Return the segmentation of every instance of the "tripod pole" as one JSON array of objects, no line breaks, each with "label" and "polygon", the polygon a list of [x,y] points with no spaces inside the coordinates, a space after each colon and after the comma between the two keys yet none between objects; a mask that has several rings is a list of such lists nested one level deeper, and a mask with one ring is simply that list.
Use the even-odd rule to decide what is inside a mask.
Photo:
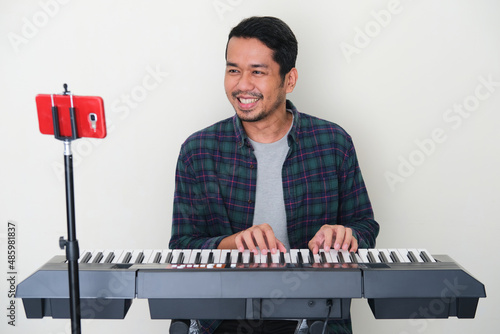
[{"label": "tripod pole", "polygon": [[61,248],[66,247],[66,257],[68,261],[69,297],[70,295],[70,310],[72,334],[81,334],[81,328],[80,296],[79,285],[79,268],[78,266],[79,252],[78,242],[76,238],[75,217],[74,195],[73,174],[73,160],[71,149],[71,140],[69,139],[64,141],[64,149],[65,171],[67,221],[68,239],[64,240],[61,236],[60,243]]}]

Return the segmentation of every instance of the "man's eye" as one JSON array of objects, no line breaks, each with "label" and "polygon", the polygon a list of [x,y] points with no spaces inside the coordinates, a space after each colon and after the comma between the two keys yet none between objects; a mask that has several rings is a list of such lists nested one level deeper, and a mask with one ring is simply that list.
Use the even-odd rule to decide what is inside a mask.
[{"label": "man's eye", "polygon": [[259,75],[263,74],[263,72],[261,71],[255,71],[252,73]]},{"label": "man's eye", "polygon": [[229,68],[228,73],[238,73],[238,71],[234,69],[230,69]]}]

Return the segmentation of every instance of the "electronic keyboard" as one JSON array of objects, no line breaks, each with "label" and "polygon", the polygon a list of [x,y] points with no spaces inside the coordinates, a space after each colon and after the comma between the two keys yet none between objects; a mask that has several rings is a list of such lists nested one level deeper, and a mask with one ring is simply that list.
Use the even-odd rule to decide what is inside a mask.
[{"label": "electronic keyboard", "polygon": [[[359,249],[356,253],[332,250],[312,254],[308,249],[292,249],[286,253],[255,254],[249,251],[205,249],[199,250],[101,250],[82,251],[79,261],[81,317],[99,319],[123,319],[135,298],[148,300],[151,319],[325,319],[344,319],[350,317],[351,298],[366,298],[376,319],[445,318],[452,316],[460,318],[474,318],[479,298],[486,297],[485,286],[446,255],[432,255],[424,249]],[[41,318],[45,316],[56,318],[70,318],[67,265],[65,255],[54,257],[17,286],[16,297],[22,298],[27,318]]]}]

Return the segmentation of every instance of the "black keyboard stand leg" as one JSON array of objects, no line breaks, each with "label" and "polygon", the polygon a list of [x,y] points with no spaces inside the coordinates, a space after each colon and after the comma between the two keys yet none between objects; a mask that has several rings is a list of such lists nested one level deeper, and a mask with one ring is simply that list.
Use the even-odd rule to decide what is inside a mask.
[{"label": "black keyboard stand leg", "polygon": [[172,319],[171,322],[169,332],[171,334],[188,334],[189,332],[190,324],[190,320],[182,319]]}]

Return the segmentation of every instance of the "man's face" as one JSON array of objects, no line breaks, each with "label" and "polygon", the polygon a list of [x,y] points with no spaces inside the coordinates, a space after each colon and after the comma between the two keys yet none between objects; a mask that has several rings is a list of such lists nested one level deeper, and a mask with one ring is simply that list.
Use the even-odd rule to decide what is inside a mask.
[{"label": "man's face", "polygon": [[288,83],[287,77],[283,83],[279,72],[280,68],[278,63],[273,60],[273,51],[256,38],[238,38],[234,37],[229,40],[227,51],[227,58],[224,84],[227,97],[234,108],[238,116],[242,121],[253,122],[263,120],[274,114],[281,107],[284,112]]}]

